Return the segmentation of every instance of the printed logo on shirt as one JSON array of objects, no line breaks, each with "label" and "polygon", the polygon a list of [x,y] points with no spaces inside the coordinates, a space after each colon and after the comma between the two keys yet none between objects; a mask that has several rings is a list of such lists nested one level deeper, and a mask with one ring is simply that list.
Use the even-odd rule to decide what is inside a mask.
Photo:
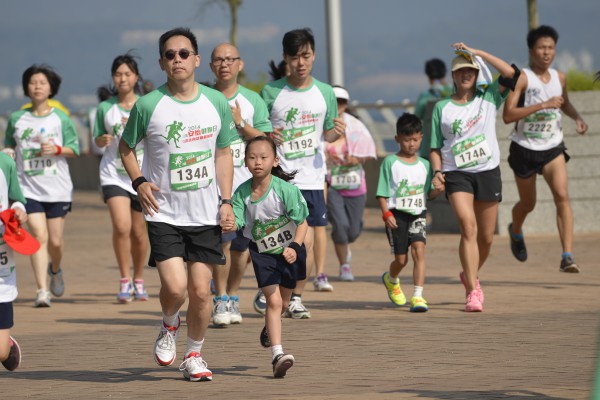
[{"label": "printed logo on shirt", "polygon": [[541,94],[541,89],[537,88],[528,88],[526,91],[526,95],[528,102],[531,102],[532,98],[533,99],[539,98],[539,97]]},{"label": "printed logo on shirt", "polygon": [[192,125],[187,128],[187,135],[182,141],[183,143],[187,143],[204,139],[208,139],[213,137],[213,135],[217,134],[218,130],[218,126],[214,125],[206,127],[203,127],[199,125]]},{"label": "printed logo on shirt", "polygon": [[451,126],[452,132],[456,137],[457,134],[460,138],[464,134],[468,134],[471,129],[482,119],[482,112],[481,107],[479,111],[475,116],[470,119],[463,125],[463,120],[459,119],[455,120],[454,121]]},{"label": "printed logo on shirt", "polygon": [[184,130],[183,123],[179,121],[173,121],[173,123],[166,126],[164,131],[167,131],[167,136],[161,135],[166,140],[169,145],[172,139],[175,145],[179,149],[179,141],[181,137],[181,133],[180,132]]},{"label": "printed logo on shirt", "polygon": [[112,135],[116,137],[117,136],[119,135],[123,128],[123,124],[117,123],[112,128]]},{"label": "printed logo on shirt", "polygon": [[27,141],[31,138],[33,133],[33,129],[31,128],[27,128],[24,132],[22,136],[21,135],[21,140],[23,141]]},{"label": "printed logo on shirt", "polygon": [[462,120],[458,119],[453,121],[451,127],[453,135],[458,136],[456,135],[461,136],[462,132]]},{"label": "printed logo on shirt", "polygon": [[298,108],[296,108],[292,107],[291,109],[286,112],[284,121],[286,125],[290,124],[293,128],[295,122],[296,122],[299,111]]}]

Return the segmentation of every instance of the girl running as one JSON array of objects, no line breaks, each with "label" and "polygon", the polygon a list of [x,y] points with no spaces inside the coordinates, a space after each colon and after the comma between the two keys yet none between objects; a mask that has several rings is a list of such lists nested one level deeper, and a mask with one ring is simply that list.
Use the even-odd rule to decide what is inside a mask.
[{"label": "girl running", "polygon": [[303,244],[308,227],[306,220],[308,209],[300,190],[294,185],[286,182],[294,178],[295,173],[286,173],[280,168],[275,143],[267,136],[259,136],[248,141],[246,149],[245,162],[252,175],[250,179],[240,185],[232,199],[236,222],[236,229],[244,228],[244,236],[251,240],[249,249],[258,285],[266,297],[267,308],[265,316],[265,326],[261,332],[260,339],[262,346],[271,348],[273,372],[275,378],[282,378],[294,362],[294,357],[283,352],[281,337],[282,333],[281,315],[287,309],[296,281],[306,279],[306,250]]},{"label": "girl running", "polygon": [[[144,286],[143,271],[148,253],[148,245],[145,221],[142,212],[142,208],[118,153],[118,144],[132,108],[138,97],[140,76],[137,63],[132,55],[126,54],[115,57],[111,69],[113,82],[117,95],[101,103],[98,107],[94,130],[94,139],[97,146],[105,149],[100,165],[100,178],[104,202],[108,205],[113,229],[112,242],[120,273],[120,289],[116,300],[121,303],[131,302],[132,298],[144,301],[149,298]],[[136,148],[137,159],[141,169],[144,150],[142,141]],[[133,260],[133,282],[130,273],[130,260]]]}]

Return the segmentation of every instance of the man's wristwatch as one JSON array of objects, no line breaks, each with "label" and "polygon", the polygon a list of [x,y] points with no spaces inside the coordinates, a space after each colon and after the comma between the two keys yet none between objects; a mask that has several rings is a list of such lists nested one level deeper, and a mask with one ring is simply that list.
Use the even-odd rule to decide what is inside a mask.
[{"label": "man's wristwatch", "polygon": [[236,129],[243,129],[246,125],[244,120],[243,119],[239,122],[241,123],[235,125]]},{"label": "man's wristwatch", "polygon": [[232,204],[232,200],[230,199],[221,199],[221,205],[227,204],[231,206]]}]

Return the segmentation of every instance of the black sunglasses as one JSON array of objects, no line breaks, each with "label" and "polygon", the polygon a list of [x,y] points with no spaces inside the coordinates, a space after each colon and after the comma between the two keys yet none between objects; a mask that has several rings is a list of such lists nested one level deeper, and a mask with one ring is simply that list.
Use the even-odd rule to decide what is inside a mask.
[{"label": "black sunglasses", "polygon": [[170,61],[174,59],[177,53],[178,54],[182,60],[186,60],[190,55],[194,55],[195,53],[186,49],[182,49],[178,51],[172,50],[168,50],[164,53],[164,57],[168,60]]}]

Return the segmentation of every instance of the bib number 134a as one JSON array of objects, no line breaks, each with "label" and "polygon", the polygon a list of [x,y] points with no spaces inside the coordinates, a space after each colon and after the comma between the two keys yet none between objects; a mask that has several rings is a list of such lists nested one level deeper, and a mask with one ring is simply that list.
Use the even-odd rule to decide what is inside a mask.
[{"label": "bib number 134a", "polygon": [[171,188],[178,191],[187,190],[194,190],[206,187],[211,183],[215,176],[214,169],[214,162],[212,156],[211,150],[188,153],[182,153],[170,154],[170,168]]}]

